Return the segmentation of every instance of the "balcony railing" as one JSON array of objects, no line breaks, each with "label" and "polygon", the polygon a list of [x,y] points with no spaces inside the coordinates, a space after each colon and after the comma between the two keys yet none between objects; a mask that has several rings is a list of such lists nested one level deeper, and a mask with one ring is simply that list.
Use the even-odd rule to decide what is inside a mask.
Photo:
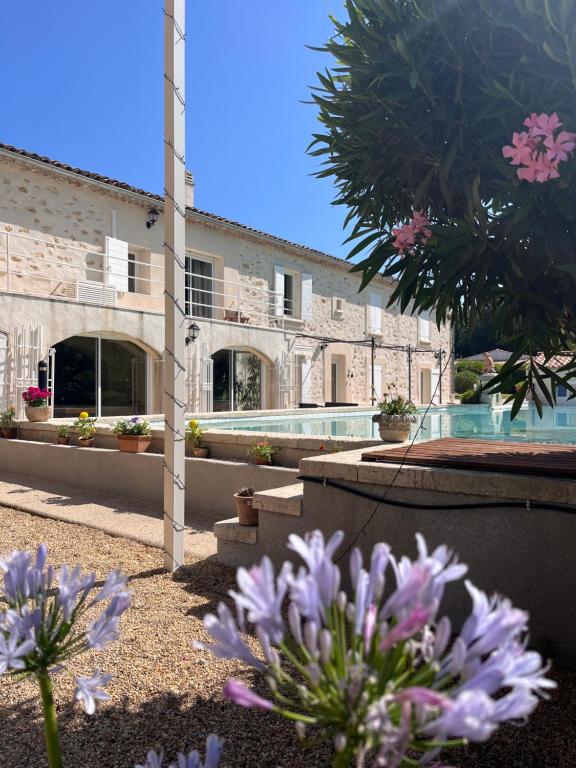
[{"label": "balcony railing", "polygon": [[[49,240],[18,233],[0,233],[0,291],[8,293],[52,297],[74,302],[138,310],[162,314],[164,310],[164,273],[163,254],[131,253],[126,261],[116,255],[62,242],[57,238]],[[186,271],[185,310],[189,317],[265,327],[284,328],[286,321],[294,318],[293,301],[279,293],[245,280],[231,281]]]}]

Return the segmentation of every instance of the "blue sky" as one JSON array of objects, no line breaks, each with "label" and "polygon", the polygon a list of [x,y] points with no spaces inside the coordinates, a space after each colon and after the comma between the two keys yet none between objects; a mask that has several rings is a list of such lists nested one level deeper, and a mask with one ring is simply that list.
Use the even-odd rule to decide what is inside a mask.
[{"label": "blue sky", "polygon": [[[342,228],[345,210],[331,205],[333,183],[310,176],[318,164],[304,152],[317,125],[314,106],[300,103],[309,98],[308,86],[315,83],[315,72],[330,63],[327,55],[307,50],[306,45],[320,45],[331,35],[330,10],[342,16],[341,0],[247,0],[187,1],[187,164],[196,176],[197,206],[342,257],[346,253]],[[163,26],[162,3],[155,0],[100,0],[96,3],[60,0],[56,3],[32,0],[24,4],[5,4],[2,13],[3,38],[0,53],[2,88],[0,140],[75,165],[120,179],[155,192],[161,192],[163,175],[162,116],[163,69],[162,64]]]}]

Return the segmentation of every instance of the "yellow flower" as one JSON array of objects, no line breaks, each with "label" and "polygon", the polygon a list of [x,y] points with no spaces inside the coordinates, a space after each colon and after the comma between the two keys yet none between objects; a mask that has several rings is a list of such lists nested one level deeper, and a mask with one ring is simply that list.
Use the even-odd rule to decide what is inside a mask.
[{"label": "yellow flower", "polygon": [[198,425],[198,421],[194,419],[190,420],[188,425],[191,430],[195,429]]},{"label": "yellow flower", "polygon": [[89,413],[85,411],[81,411],[83,412],[80,412],[79,417],[81,419],[85,419],[89,418]]}]

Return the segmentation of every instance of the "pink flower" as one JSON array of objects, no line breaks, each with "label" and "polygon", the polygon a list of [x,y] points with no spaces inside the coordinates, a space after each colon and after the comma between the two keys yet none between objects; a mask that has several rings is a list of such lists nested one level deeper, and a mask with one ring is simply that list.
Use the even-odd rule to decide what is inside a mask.
[{"label": "pink flower", "polygon": [[562,130],[556,137],[550,136],[545,139],[543,143],[548,149],[546,156],[549,160],[553,160],[564,161],[568,159],[568,153],[573,151],[576,146],[576,134]]},{"label": "pink flower", "polygon": [[556,112],[549,116],[545,112],[538,115],[535,113],[531,113],[530,117],[525,120],[524,125],[528,127],[530,131],[530,136],[533,138],[540,136],[548,137],[553,135],[553,132],[562,126],[562,125]]},{"label": "pink flower", "polygon": [[383,652],[387,652],[398,643],[408,639],[424,628],[430,618],[432,611],[418,606],[411,615],[406,619],[400,622],[390,630],[390,631],[383,639],[380,647]]},{"label": "pink flower", "polygon": [[416,243],[416,238],[418,238],[424,243],[433,235],[429,227],[430,222],[422,211],[415,211],[411,220],[407,223],[393,229],[392,234],[395,238],[393,245],[402,256],[407,250],[411,250]]},{"label": "pink flower", "polygon": [[536,142],[531,138],[527,132],[517,133],[513,134],[512,146],[505,146],[502,151],[505,158],[511,158],[511,165],[517,165],[521,164],[530,165],[533,160],[533,153],[536,147]]},{"label": "pink flower", "polygon": [[226,681],[223,691],[224,697],[243,707],[267,710],[273,709],[273,703],[260,697],[251,690],[237,680],[231,678]]},{"label": "pink flower", "polygon": [[531,182],[537,182],[541,183],[560,176],[558,169],[559,160],[550,161],[546,155],[540,155],[538,159],[531,165],[527,167],[519,168],[517,172],[518,178]]},{"label": "pink flower", "polygon": [[560,176],[558,168],[560,162],[568,159],[569,155],[576,147],[576,134],[566,131],[558,131],[562,124],[556,113],[549,115],[532,113],[524,122],[530,131],[513,134],[512,145],[504,146],[502,150],[503,156],[510,159],[512,165],[521,165],[517,172],[518,178],[532,183],[537,182],[542,183]]}]

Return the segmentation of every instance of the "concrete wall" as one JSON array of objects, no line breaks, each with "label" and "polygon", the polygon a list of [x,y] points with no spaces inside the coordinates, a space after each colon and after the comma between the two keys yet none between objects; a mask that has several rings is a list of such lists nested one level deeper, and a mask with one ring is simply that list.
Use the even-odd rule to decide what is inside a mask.
[{"label": "concrete wall", "polygon": [[[319,527],[327,537],[337,529],[345,532],[344,551],[355,539],[366,557],[376,542],[386,541],[397,555],[416,556],[415,533],[422,532],[431,547],[446,543],[469,566],[469,579],[489,594],[497,592],[510,598],[515,605],[530,612],[531,643],[560,664],[576,665],[576,569],[573,563],[573,552],[576,539],[576,481],[525,476],[514,474],[471,472],[405,466],[391,489],[390,485],[397,472],[397,465],[373,464],[359,461],[359,451],[332,457],[306,459],[299,465],[304,481],[301,517],[261,511],[256,543],[251,545],[219,540],[218,550],[220,561],[233,565],[253,563],[266,553],[278,564],[290,556],[285,544],[290,533],[302,534]],[[444,608],[458,624],[470,611],[471,601],[463,586],[451,586],[447,591]],[[386,498],[388,503],[381,505],[344,490],[313,482],[306,477],[327,478],[350,489]],[[410,509],[395,503],[443,506],[438,510]],[[538,509],[538,503],[555,504],[565,511]],[[458,506],[478,503],[478,509],[463,509]],[[341,563],[347,579],[347,554]],[[493,503],[505,504],[500,508],[490,508]]]},{"label": "concrete wall", "polygon": [[[150,229],[145,226],[149,210],[156,202],[101,184],[5,153],[0,154],[0,290],[41,294],[62,299],[35,299],[33,310],[27,300],[14,299],[0,304],[0,331],[10,332],[12,326],[33,321],[44,326],[47,346],[73,335],[90,332],[126,337],[157,352],[163,348],[162,299],[163,219]],[[274,290],[274,269],[277,264],[294,275],[297,295],[303,273],[313,276],[313,319],[287,319],[265,331],[237,323],[200,320],[201,340],[210,355],[222,348],[248,349],[258,353],[272,369],[288,356],[298,355],[312,361],[310,399],[320,403],[331,399],[329,367],[333,356],[341,356],[343,375],[340,400],[367,403],[370,395],[370,350],[349,345],[332,345],[322,352],[315,341],[296,337],[298,333],[360,340],[367,338],[370,294],[378,293],[381,301],[381,343],[418,346],[429,351],[414,356],[412,399],[421,401],[420,370],[438,368],[431,350],[452,347],[450,329],[437,330],[432,323],[429,343],[419,338],[416,318],[400,314],[397,308],[385,309],[392,289],[389,282],[377,279],[367,292],[359,293],[360,277],[349,272],[348,265],[321,255],[267,239],[189,211],[186,241],[191,252],[214,261],[216,278],[242,284],[246,296],[258,289]],[[138,281],[136,294],[120,294],[116,308],[102,308],[73,303],[67,297],[76,279],[100,279],[106,235],[124,240],[143,262],[140,275],[159,282]],[[408,395],[406,354],[379,350],[376,361],[383,371],[377,389],[395,383],[402,394]],[[446,375],[443,381],[443,402],[452,398],[452,375]],[[265,408],[284,404],[274,402],[276,388],[272,382]],[[343,299],[341,314],[334,311],[334,299]],[[225,303],[228,297],[220,297],[215,304]],[[6,274],[10,265],[10,286]]]},{"label": "concrete wall", "polygon": [[[97,448],[90,449],[14,440],[0,439],[0,474],[15,474],[33,477],[40,487],[42,479],[105,492],[157,502],[161,516],[163,492],[163,456],[156,454],[132,454]],[[187,458],[186,463],[186,521],[191,524],[197,517],[212,523],[233,513],[233,494],[243,486],[250,485],[257,491],[292,484],[297,480],[297,470],[280,467],[267,467],[241,462],[195,459]]]}]

